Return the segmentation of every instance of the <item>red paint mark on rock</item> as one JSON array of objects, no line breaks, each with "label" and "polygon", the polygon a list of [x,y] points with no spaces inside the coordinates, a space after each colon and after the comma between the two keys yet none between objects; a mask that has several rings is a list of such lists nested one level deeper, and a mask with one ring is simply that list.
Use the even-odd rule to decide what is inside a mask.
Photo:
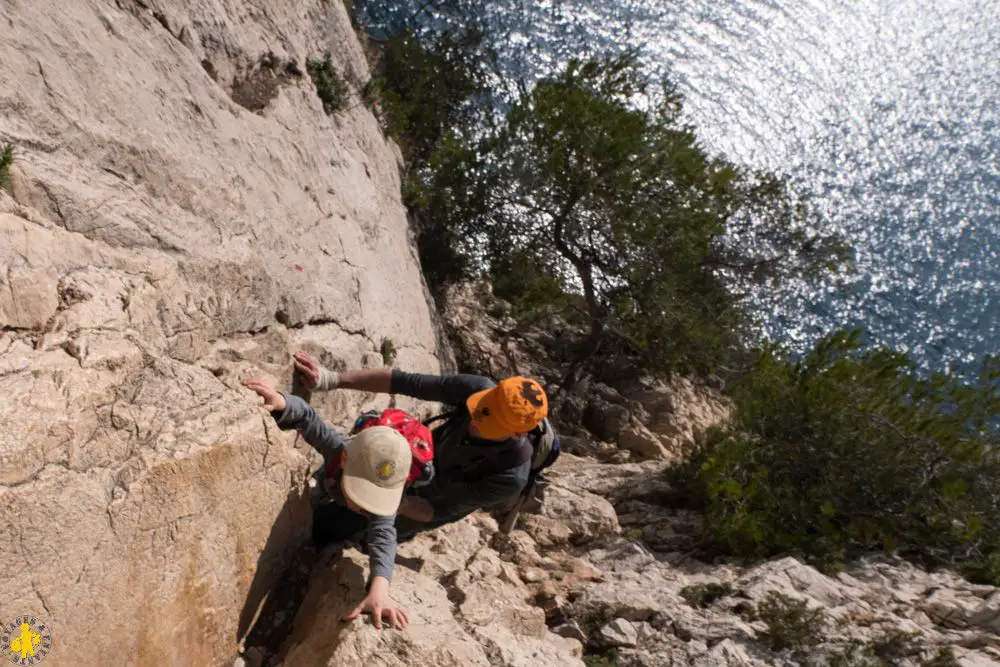
[{"label": "red paint mark on rock", "polygon": [[303,267],[301,265],[297,264],[295,264],[294,267],[297,272],[301,272],[303,271]]}]

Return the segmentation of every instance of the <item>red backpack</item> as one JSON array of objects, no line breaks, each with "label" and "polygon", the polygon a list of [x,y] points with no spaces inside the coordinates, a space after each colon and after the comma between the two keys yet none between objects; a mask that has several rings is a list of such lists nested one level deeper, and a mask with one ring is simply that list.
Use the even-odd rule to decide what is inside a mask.
[{"label": "red backpack", "polygon": [[[434,476],[433,459],[433,441],[430,429],[417,418],[402,410],[390,408],[381,412],[369,411],[361,415],[356,421],[351,431],[352,436],[364,429],[378,425],[387,426],[396,430],[405,437],[410,446],[412,457],[412,465],[406,481],[406,485],[422,486],[428,484]],[[326,477],[333,477],[340,470],[340,459],[328,463],[325,473]]]}]

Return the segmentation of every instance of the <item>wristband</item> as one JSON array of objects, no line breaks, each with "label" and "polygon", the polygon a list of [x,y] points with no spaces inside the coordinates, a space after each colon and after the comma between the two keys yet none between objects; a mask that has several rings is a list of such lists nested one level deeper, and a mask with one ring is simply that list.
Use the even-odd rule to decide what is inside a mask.
[{"label": "wristband", "polygon": [[335,389],[340,385],[340,374],[336,371],[331,371],[324,367],[320,367],[318,380],[317,381],[316,389],[322,391],[327,391]]}]

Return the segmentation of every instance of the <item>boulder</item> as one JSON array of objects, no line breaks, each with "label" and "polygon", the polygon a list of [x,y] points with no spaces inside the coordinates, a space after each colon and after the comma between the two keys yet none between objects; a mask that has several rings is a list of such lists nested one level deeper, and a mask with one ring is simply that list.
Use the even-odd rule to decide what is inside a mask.
[{"label": "boulder", "polygon": [[488,627],[502,627],[520,636],[543,638],[548,634],[544,612],[539,608],[528,603],[530,593],[520,578],[514,566],[501,560],[492,549],[484,548],[475,554],[464,568],[454,578],[450,588],[458,606],[458,612],[465,621],[473,626]]},{"label": "boulder", "polygon": [[490,517],[481,513],[475,513],[461,521],[449,524],[437,529],[420,533],[410,540],[400,545],[398,551],[398,560],[410,568],[437,580],[442,580],[463,570],[471,558],[490,542],[497,529],[496,522]]},{"label": "boulder", "polygon": [[989,595],[969,617],[969,623],[1000,635],[1000,591],[994,591]]},{"label": "boulder", "polygon": [[577,622],[573,620],[558,626],[553,629],[553,633],[563,637],[574,639],[583,643],[587,642],[588,638]]},{"label": "boulder", "polygon": [[608,541],[621,533],[615,508],[605,499],[589,492],[576,490],[553,484],[547,488],[544,501],[541,506],[540,516],[525,523],[525,530],[541,543],[558,544],[562,542],[563,531],[557,531],[552,522],[557,522],[567,528],[566,539],[573,544],[583,544]]},{"label": "boulder", "polygon": [[631,418],[630,411],[626,406],[609,402],[596,396],[590,396],[583,417],[583,424],[596,438],[608,442],[616,442],[619,434],[629,423]]},{"label": "boulder", "polygon": [[724,425],[731,417],[733,407],[730,401],[722,395],[721,391],[706,383],[676,376],[666,382],[659,380],[647,380],[643,386],[625,394],[642,405],[649,416],[648,423],[650,430],[669,439],[677,449],[682,449],[694,443],[711,428]]},{"label": "boulder", "polygon": [[610,647],[635,647],[638,642],[638,632],[634,625],[627,620],[619,618],[603,626],[597,633],[597,639],[602,645]]},{"label": "boulder", "polygon": [[929,595],[923,602],[920,607],[935,624],[948,628],[955,628],[962,629],[967,628],[979,610],[978,600],[960,594],[955,591],[947,589],[938,589]]},{"label": "boulder", "polygon": [[641,459],[676,459],[680,453],[670,450],[664,443],[665,438],[655,434],[643,426],[631,426],[619,432],[617,440],[618,446],[634,453]]}]

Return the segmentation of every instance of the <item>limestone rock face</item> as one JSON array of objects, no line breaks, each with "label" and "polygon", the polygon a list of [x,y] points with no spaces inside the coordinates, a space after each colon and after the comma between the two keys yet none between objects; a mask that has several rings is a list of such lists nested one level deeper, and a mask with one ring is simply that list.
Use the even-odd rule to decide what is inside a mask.
[{"label": "limestone rock face", "polygon": [[[289,547],[300,540],[310,521],[302,485],[309,467],[303,444],[277,430],[239,380],[267,373],[288,387],[293,350],[305,347],[328,363],[381,366],[380,341],[392,339],[400,367],[435,372],[444,358],[399,198],[399,154],[362,103],[327,117],[305,70],[306,60],[326,52],[355,89],[370,76],[342,3],[313,0],[253,3],[182,0],[4,3],[0,47],[0,142],[15,146],[10,193],[0,193],[0,498],[0,620],[31,613],[51,623],[55,648],[45,664],[218,665],[229,659]],[[385,405],[388,399],[344,392],[315,396],[318,409],[334,423],[348,423],[363,406]]]},{"label": "limestone rock face", "polygon": [[581,642],[549,632],[543,610],[531,603],[531,592],[518,574],[517,568],[490,546],[498,535],[496,522],[483,514],[475,514],[457,523],[419,536],[400,546],[400,556],[392,584],[392,598],[410,611],[411,626],[405,631],[376,631],[366,620],[347,624],[338,620],[363,597],[368,560],[350,549],[341,560],[314,573],[308,596],[296,617],[294,634],[289,639],[281,664],[313,667],[351,665],[426,665],[432,667],[483,665],[506,667],[583,667]]},{"label": "limestone rock face", "polygon": [[351,549],[329,569],[318,571],[311,584],[310,592],[297,617],[295,632],[290,639],[290,649],[282,662],[288,665],[339,667],[343,665],[383,665],[397,667],[424,665],[431,667],[463,667],[467,665],[487,667],[491,664],[483,647],[465,632],[451,612],[452,604],[444,587],[433,579],[404,568],[397,568],[394,577],[394,599],[410,611],[410,627],[404,631],[375,629],[366,619],[346,622],[341,619],[364,597],[368,559]]}]

